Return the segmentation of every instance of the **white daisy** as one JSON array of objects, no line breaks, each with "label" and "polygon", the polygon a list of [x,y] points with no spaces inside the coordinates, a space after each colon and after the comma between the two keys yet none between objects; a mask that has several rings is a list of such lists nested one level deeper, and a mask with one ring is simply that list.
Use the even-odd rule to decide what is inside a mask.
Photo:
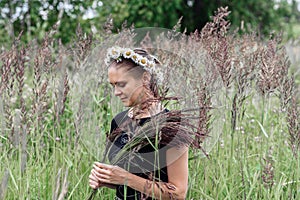
[{"label": "white daisy", "polygon": [[138,64],[144,67],[146,67],[148,62],[147,63],[147,58],[143,57],[142,57],[138,60]]},{"label": "white daisy", "polygon": [[120,49],[120,47],[111,47],[113,48],[109,48],[108,51],[108,56],[114,59],[116,59],[121,56]]},{"label": "white daisy", "polygon": [[139,62],[138,62],[141,58],[141,56],[135,53],[136,54],[134,54],[129,58],[137,64],[139,64]]},{"label": "white daisy", "polygon": [[123,57],[125,58],[129,58],[134,54],[135,54],[133,50],[129,49],[124,49],[123,53]]},{"label": "white daisy", "polygon": [[154,68],[155,66],[155,62],[153,61],[149,61],[147,66],[151,68]]}]

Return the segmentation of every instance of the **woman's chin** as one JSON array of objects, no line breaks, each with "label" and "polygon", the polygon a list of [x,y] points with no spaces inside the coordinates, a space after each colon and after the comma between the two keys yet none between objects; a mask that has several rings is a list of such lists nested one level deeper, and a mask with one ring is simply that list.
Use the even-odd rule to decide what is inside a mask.
[{"label": "woman's chin", "polygon": [[125,107],[134,107],[138,105],[140,103],[137,101],[133,101],[130,99],[126,99],[128,98],[124,99],[126,98],[122,99],[121,100],[121,101]]},{"label": "woman's chin", "polygon": [[129,102],[127,100],[123,100],[122,102],[125,107],[130,107],[131,106]]}]

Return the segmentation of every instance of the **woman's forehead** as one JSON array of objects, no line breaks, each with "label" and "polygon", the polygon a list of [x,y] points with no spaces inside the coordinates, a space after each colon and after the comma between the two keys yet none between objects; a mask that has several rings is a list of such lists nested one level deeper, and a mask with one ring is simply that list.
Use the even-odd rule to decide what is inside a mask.
[{"label": "woman's forehead", "polygon": [[131,73],[123,68],[109,68],[108,73],[108,80],[110,83],[123,82],[129,80],[131,78],[130,74]]},{"label": "woman's forehead", "polygon": [[116,76],[125,75],[129,74],[131,70],[129,70],[125,67],[120,67],[110,66],[108,69],[108,75],[114,75]]},{"label": "woman's forehead", "polygon": [[138,68],[140,67],[134,67],[120,66],[122,67],[115,65],[108,67],[108,74],[111,75],[109,74],[116,76],[129,76],[126,78],[133,77],[137,78],[136,75],[142,70]]}]

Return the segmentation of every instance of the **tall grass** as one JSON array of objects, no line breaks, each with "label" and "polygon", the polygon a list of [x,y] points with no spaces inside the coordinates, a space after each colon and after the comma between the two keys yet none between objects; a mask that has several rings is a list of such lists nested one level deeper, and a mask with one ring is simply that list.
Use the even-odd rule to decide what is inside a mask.
[{"label": "tall grass", "polygon": [[[208,154],[207,158],[197,157],[198,152],[191,150],[189,165],[189,188],[187,199],[300,199],[300,155],[299,86],[299,79],[297,54],[292,54],[293,47],[286,47],[293,63],[289,62],[286,51],[278,36],[273,36],[263,41],[254,33],[238,35],[234,32],[229,32],[230,23],[225,19],[229,13],[226,8],[220,8],[213,18],[201,31],[186,35],[179,40],[175,31],[178,25],[170,33],[170,43],[157,43],[163,51],[156,51],[157,56],[171,66],[178,66],[183,76],[187,77],[187,88],[194,91],[199,98],[199,104],[206,105],[209,99],[215,97],[213,92],[215,88],[223,89],[223,106],[224,121],[219,131],[221,134],[216,145]],[[112,25],[109,19],[100,36],[85,35],[78,26],[77,37],[70,46],[63,46],[60,41],[54,38],[55,28],[46,36],[41,44],[31,43],[23,46],[17,38],[11,48],[3,50],[0,55],[0,125],[0,164],[0,199],[83,199],[89,195],[88,176],[94,161],[101,159],[105,143],[105,135],[110,127],[110,122],[114,114],[121,109],[119,105],[112,96],[106,80],[106,70],[98,55],[104,55],[105,48],[92,51],[98,44],[110,40]],[[132,42],[131,28],[123,28],[124,36],[116,42],[125,46]],[[97,193],[98,199],[113,199],[114,192],[106,188]],[[201,115],[207,124],[201,124],[202,131],[210,131],[208,115]],[[146,40],[140,45],[150,47]]]}]

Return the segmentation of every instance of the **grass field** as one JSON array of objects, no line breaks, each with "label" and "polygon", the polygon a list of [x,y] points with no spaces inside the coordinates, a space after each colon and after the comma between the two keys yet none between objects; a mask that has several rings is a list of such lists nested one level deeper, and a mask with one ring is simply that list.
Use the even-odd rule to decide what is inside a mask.
[{"label": "grass field", "polygon": [[[189,161],[189,189],[187,199],[299,199],[300,182],[299,178],[300,168],[299,157],[294,156],[289,144],[289,137],[285,119],[286,114],[280,111],[270,99],[267,104],[267,109],[252,103],[249,97],[246,109],[244,119],[238,123],[235,132],[231,132],[230,123],[225,123],[219,141],[209,154],[209,158],[200,157]],[[77,142],[73,124],[67,123],[65,127],[59,126],[55,127],[50,117],[43,122],[44,129],[40,131],[32,130],[27,134],[23,134],[27,131],[20,129],[18,143],[13,146],[5,135],[1,135],[1,180],[2,198],[7,199],[82,199],[87,197],[90,192],[88,185],[88,177],[93,161],[100,160],[105,144],[105,132],[109,130],[108,123],[112,117],[95,105],[99,112],[93,113],[98,115],[101,119],[94,119],[81,128],[80,137]],[[96,195],[101,199],[113,199],[114,191],[103,189]],[[64,115],[70,115],[69,111],[67,108]],[[191,149],[190,157],[196,153]],[[225,114],[230,118],[230,111]],[[97,126],[99,130],[91,130]],[[101,123],[106,124],[103,128]]]},{"label": "grass field", "polygon": [[[112,117],[124,108],[112,97],[103,68],[89,68],[87,60],[94,65],[98,58],[89,59],[92,50],[98,42],[81,34],[71,47],[63,47],[54,39],[49,36],[45,38],[42,44],[26,47],[17,43],[9,49],[1,52],[0,73],[1,71],[0,88],[0,199],[14,200],[19,199],[86,199],[91,193],[88,183],[88,178],[93,162],[101,160],[105,144],[106,134],[109,130]],[[219,137],[207,159],[196,150],[190,149],[189,171],[189,187],[187,199],[295,199],[300,199],[300,140],[299,95],[299,46],[291,43],[287,44],[287,51],[293,63],[290,65],[282,45],[274,38],[260,43],[254,42],[255,36],[248,35],[239,37],[224,36],[224,29],[219,29],[218,22],[214,22],[203,30],[203,35],[190,35],[191,43],[187,43],[187,47],[175,49],[178,53],[186,51],[189,56],[201,55],[203,49],[207,50],[209,57],[205,66],[216,66],[225,86],[223,106],[223,120],[219,130]],[[96,199],[113,199],[115,192],[104,187],[96,194]],[[181,63],[182,70],[188,75],[195,75],[197,68],[185,69]],[[194,66],[203,66],[202,61],[196,56],[193,61]],[[201,88],[202,79],[195,80]],[[190,88],[199,86],[197,85],[187,84]],[[207,31],[210,27],[214,31]],[[212,34],[217,30],[217,35]]]}]

